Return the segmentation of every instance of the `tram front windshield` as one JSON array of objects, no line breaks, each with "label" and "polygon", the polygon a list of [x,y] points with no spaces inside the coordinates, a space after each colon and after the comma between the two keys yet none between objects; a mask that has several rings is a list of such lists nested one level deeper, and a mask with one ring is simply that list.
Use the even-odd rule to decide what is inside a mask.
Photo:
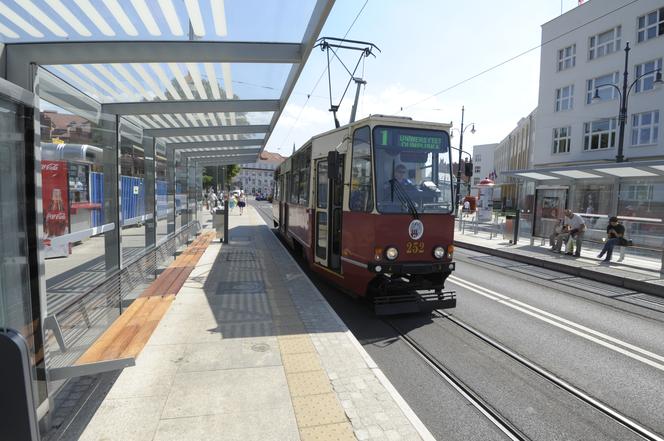
[{"label": "tram front windshield", "polygon": [[373,141],[375,156],[376,198],[378,212],[385,213],[449,213],[453,211],[451,165],[448,133],[442,131],[380,126],[373,129]]}]

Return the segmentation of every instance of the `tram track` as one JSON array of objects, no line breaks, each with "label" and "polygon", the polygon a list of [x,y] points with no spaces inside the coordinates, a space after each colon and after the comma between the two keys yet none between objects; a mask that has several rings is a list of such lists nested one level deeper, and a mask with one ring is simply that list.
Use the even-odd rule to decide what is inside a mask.
[{"label": "tram track", "polygon": [[[432,316],[436,318],[443,319],[452,323],[484,343],[499,351],[510,359],[581,401],[618,424],[630,430],[644,440],[653,441],[664,441],[664,437],[660,435],[593,397],[542,367],[518,354],[497,341],[459,319],[444,311],[434,310]],[[511,440],[527,440],[531,439],[489,403],[485,400],[469,385],[456,375],[422,345],[402,330],[391,319],[382,320],[395,331],[401,341],[421,358],[445,381],[449,384],[494,425]]]},{"label": "tram track", "polygon": [[[412,336],[410,331],[403,331],[398,323],[399,318],[382,318],[381,321],[395,332],[395,337],[430,368],[436,377],[440,377],[451,389],[455,391],[494,427],[509,440],[521,440],[540,439],[539,434],[531,433],[532,427],[528,428],[523,425],[523,420],[503,408],[503,404],[498,404],[494,397],[485,393],[472,377],[466,378],[465,374],[458,370],[458,366],[447,365],[435,355],[437,348],[429,342],[425,346]],[[441,321],[445,320],[477,342],[502,355],[536,377],[544,380],[545,388],[561,390],[564,395],[569,396],[572,400],[605,417],[625,430],[634,434],[634,439],[642,439],[652,441],[664,441],[664,437],[617,410],[595,398],[544,368],[529,360],[487,335],[445,311],[437,310],[432,313],[433,325],[445,329]],[[266,217],[272,219],[271,206],[259,206],[255,206]],[[410,329],[407,322],[403,324],[406,329]],[[560,422],[563,426],[568,423]],[[616,438],[625,439],[630,437]]]},{"label": "tram track", "polygon": [[[544,368],[520,355],[494,339],[490,337],[463,321],[444,311],[436,310],[432,313],[434,317],[446,320],[454,324],[465,331],[471,334],[481,341],[496,349],[505,355],[530,371],[535,373],[549,382],[580,400],[617,423],[627,428],[644,439],[650,441],[664,441],[663,437],[652,430],[640,424],[629,417],[596,399],[590,395]],[[412,340],[409,336],[403,337]]]},{"label": "tram track", "polygon": [[648,441],[664,441],[663,437],[625,415],[598,400],[549,371],[524,357],[463,321],[444,311],[436,310],[433,314],[434,317],[444,319],[453,323],[462,329],[471,334],[483,342],[491,346],[526,368],[577,398],[614,421],[627,428]]},{"label": "tram track", "polygon": [[382,321],[392,328],[398,335],[401,340],[422,359],[443,379],[472,405],[493,424],[510,439],[516,441],[526,441],[530,439],[511,423],[508,419],[504,417],[488,403],[477,394],[474,390],[455,375],[436,358],[414,339],[404,332],[389,319],[382,319]]}]

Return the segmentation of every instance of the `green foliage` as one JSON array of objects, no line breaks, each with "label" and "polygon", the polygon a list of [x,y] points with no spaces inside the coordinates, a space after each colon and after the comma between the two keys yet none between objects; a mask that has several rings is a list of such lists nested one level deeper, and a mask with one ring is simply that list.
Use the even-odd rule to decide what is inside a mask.
[{"label": "green foliage", "polygon": [[241,169],[240,165],[234,164],[226,166],[226,173],[227,179],[229,182],[234,178],[240,173]]},{"label": "green foliage", "polygon": [[208,175],[203,174],[202,180],[203,188],[208,188],[212,185],[213,181],[213,177]]}]

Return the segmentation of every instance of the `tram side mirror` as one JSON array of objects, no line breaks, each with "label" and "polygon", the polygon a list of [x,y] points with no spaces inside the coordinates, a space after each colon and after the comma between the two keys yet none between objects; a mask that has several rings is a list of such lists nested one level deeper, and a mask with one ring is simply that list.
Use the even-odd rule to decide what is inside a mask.
[{"label": "tram side mirror", "polygon": [[464,175],[468,177],[472,177],[473,175],[473,163],[471,162],[465,162],[464,165]]},{"label": "tram side mirror", "polygon": [[330,151],[327,156],[328,168],[328,177],[334,177],[338,176],[340,164],[339,165],[340,157],[339,153],[335,151]]}]

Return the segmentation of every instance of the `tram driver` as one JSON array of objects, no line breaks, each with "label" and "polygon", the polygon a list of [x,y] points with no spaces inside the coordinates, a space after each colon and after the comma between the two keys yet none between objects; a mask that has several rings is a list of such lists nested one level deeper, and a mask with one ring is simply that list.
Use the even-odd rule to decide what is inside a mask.
[{"label": "tram driver", "polygon": [[408,176],[408,168],[403,164],[398,164],[393,170],[392,177],[383,184],[383,199],[391,199],[392,196],[393,186],[398,186],[412,197],[418,192],[418,187]]},{"label": "tram driver", "polygon": [[414,190],[415,185],[408,177],[408,171],[405,165],[400,164],[395,167],[393,179],[406,189],[410,187]]}]

